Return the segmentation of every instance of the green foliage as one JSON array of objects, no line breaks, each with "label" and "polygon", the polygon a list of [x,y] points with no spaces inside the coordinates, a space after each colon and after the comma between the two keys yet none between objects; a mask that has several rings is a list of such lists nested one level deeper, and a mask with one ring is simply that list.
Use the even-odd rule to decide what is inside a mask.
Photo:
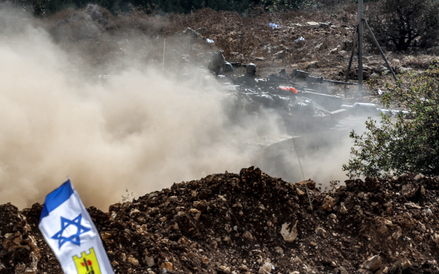
[{"label": "green foliage", "polygon": [[[264,6],[264,8],[270,12],[283,11],[293,9],[313,10],[337,6],[347,4],[354,3],[358,2],[355,0],[260,0]],[[371,1],[377,1],[373,0]]]},{"label": "green foliage", "polygon": [[37,16],[41,16],[45,14],[46,12],[46,7],[47,3],[51,0],[4,0],[0,0],[0,4],[5,3],[11,4],[15,5],[19,7],[24,11],[26,11],[30,12],[34,15]]},{"label": "green foliage", "polygon": [[32,5],[33,10],[33,14],[37,16],[40,16],[45,14],[45,7],[48,1],[50,0],[33,0],[31,5]]},{"label": "green foliage", "polygon": [[366,131],[362,135],[351,131],[351,137],[354,141],[354,145],[351,149],[352,157],[347,164],[343,165],[343,170],[348,171],[349,178],[357,177],[361,175],[374,177],[385,176],[392,174],[397,175],[407,172],[422,173],[426,175],[439,175],[439,68],[437,64],[433,64],[427,71],[419,75],[409,74],[407,85],[399,81],[393,86],[388,86],[388,92],[382,98],[383,103],[387,108],[395,106],[408,110],[408,115],[400,112],[395,119],[382,115],[380,123],[370,118],[366,121]]},{"label": "green foliage", "polygon": [[278,11],[282,11],[290,9],[295,9],[299,8],[301,4],[305,0],[262,0],[263,6],[264,4],[265,9],[271,12]]},{"label": "green foliage", "polygon": [[[439,37],[439,19],[437,15],[439,11],[439,1],[435,0],[380,0],[377,7],[369,12],[368,21],[380,45],[392,51],[405,51],[414,46],[423,48],[430,47],[436,42]],[[373,46],[374,44],[369,34],[366,38]]]}]

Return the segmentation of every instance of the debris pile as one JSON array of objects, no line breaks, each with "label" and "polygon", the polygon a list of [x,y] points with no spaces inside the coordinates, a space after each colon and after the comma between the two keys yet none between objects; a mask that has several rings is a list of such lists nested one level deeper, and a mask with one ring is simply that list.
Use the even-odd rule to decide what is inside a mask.
[{"label": "debris pile", "polygon": [[[439,238],[438,232],[438,201],[439,179],[407,174],[387,180],[367,178],[363,180],[348,180],[344,186],[333,185],[333,189],[320,190],[312,179],[294,184],[269,176],[256,167],[243,168],[239,174],[227,173],[210,175],[199,180],[175,183],[169,188],[147,194],[132,201],[111,205],[107,213],[93,207],[88,209],[100,233],[111,262],[116,273],[387,273],[438,273],[439,267],[437,263]],[[0,273],[62,273],[59,264],[42,237],[37,227],[42,206],[36,202],[31,208],[19,210],[11,204],[0,205]]]}]

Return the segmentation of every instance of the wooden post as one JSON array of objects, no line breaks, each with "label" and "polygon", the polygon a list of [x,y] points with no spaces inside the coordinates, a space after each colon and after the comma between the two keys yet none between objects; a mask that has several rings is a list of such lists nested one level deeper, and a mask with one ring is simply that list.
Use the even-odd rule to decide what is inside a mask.
[{"label": "wooden post", "polygon": [[[357,25],[356,31],[355,31],[353,40],[351,54],[349,63],[348,68],[346,73],[346,77],[345,82],[348,82],[349,78],[349,74],[351,67],[353,59],[354,54],[355,52],[355,48],[358,47],[358,41],[357,43],[358,36],[356,37],[355,35],[358,35],[358,27]],[[345,84],[344,88],[345,98],[347,98],[347,85]]]},{"label": "wooden post", "polygon": [[363,90],[362,89],[363,83],[363,59],[362,61],[363,56],[362,52],[363,44],[363,0],[358,0],[359,5],[358,18],[359,22],[358,29],[358,71],[359,69],[358,75],[358,79],[359,91]]}]

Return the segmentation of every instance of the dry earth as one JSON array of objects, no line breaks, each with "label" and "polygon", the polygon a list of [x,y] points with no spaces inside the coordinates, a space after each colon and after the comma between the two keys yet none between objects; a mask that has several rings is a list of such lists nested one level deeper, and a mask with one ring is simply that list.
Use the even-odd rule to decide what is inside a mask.
[{"label": "dry earth", "polygon": [[[116,273],[351,273],[438,273],[439,267],[437,263],[439,237],[438,230],[438,188],[439,178],[427,178],[421,175],[405,175],[387,180],[368,179],[346,181],[346,185],[324,191],[317,188],[315,182],[310,180],[293,184],[267,175],[257,168],[250,167],[241,170],[240,174],[227,173],[210,175],[199,180],[173,184],[170,188],[150,193],[133,201],[112,205],[107,213],[93,207],[89,211],[100,233],[109,257]],[[44,241],[37,227],[42,207],[39,203],[21,211],[10,204],[5,204],[0,207],[1,240],[3,245],[0,251],[0,273],[61,273],[58,263]]]},{"label": "dry earth", "polygon": [[[391,274],[414,273],[439,273],[437,261],[439,239],[438,226],[439,177],[429,178],[420,175],[409,174],[386,180],[367,178],[363,180],[348,180],[341,186],[333,185],[332,189],[321,189],[311,180],[295,184],[271,177],[257,168],[243,168],[239,174],[214,174],[195,181],[176,183],[165,189],[144,195],[133,201],[111,205],[108,210],[90,207],[89,211],[99,230],[109,257],[116,273],[337,273],[386,273]],[[290,76],[293,69],[301,69],[329,79],[344,81],[352,47],[353,32],[356,20],[356,5],[342,9],[313,12],[265,13],[255,8],[244,17],[232,12],[196,11],[188,15],[160,16],[147,16],[140,12],[130,16],[114,16],[96,7],[80,11],[69,10],[37,23],[49,30],[55,39],[63,48],[79,50],[85,57],[74,62],[81,62],[95,71],[105,71],[110,55],[113,59],[131,57],[146,63],[161,63],[165,37],[168,45],[165,63],[176,65],[173,69],[183,69],[186,63],[206,64],[212,52],[222,49],[227,61],[245,64],[252,62],[258,66],[257,77],[265,77],[284,68]],[[36,202],[32,207],[20,210],[11,204],[0,205],[0,273],[61,273],[59,265],[37,228],[42,206]],[[365,57],[365,79],[376,85],[358,94],[354,85],[345,94],[339,86],[330,86],[330,93],[344,95],[346,101],[369,101],[376,98],[376,91],[385,81],[392,81],[389,73],[379,77],[386,70],[380,55],[367,53]],[[433,56],[419,54],[415,57],[390,53],[386,53],[394,69],[399,72],[409,69],[426,69]],[[140,41],[149,48],[140,55],[132,56],[130,49],[137,48]],[[356,82],[356,58],[349,81]],[[269,22],[280,24],[280,29],[270,29]],[[295,42],[298,37],[304,37],[305,41]],[[213,45],[206,42],[207,38],[214,40]]]},{"label": "dry earth", "polygon": [[[266,77],[284,68],[291,80],[295,80],[292,74],[294,69],[309,71],[314,76],[339,81],[345,81],[351,55],[354,50],[348,81],[354,83],[358,82],[358,63],[356,46],[357,4],[318,11],[294,11],[283,13],[268,13],[258,8],[249,11],[243,15],[232,12],[218,12],[208,9],[199,10],[187,15],[146,15],[141,10],[129,15],[114,16],[98,7],[92,5],[81,11],[67,10],[55,15],[40,23],[44,28],[48,29],[60,46],[69,51],[80,51],[82,58],[73,61],[90,67],[93,72],[87,71],[91,75],[110,73],[114,74],[128,64],[122,62],[116,67],[110,65],[116,61],[134,59],[143,64],[165,65],[166,70],[181,72],[186,70],[188,64],[206,67],[214,51],[223,50],[225,59],[232,63],[246,64],[253,63],[257,65],[256,77]],[[344,85],[327,85],[332,94],[342,94],[348,102],[376,100],[378,89],[383,89],[386,82],[393,82],[392,76],[378,51],[365,42],[363,55],[364,75],[364,91],[358,92],[357,86],[347,86],[348,90],[344,91]],[[427,69],[435,57],[433,49],[408,53],[383,52],[396,74],[411,70],[415,71]],[[370,13],[377,12],[373,6],[365,5],[365,18]],[[244,71],[237,69],[234,76],[238,76]],[[269,23],[277,24],[278,28],[270,28]],[[208,43],[206,39],[211,39],[215,43]],[[302,37],[304,41],[295,41]],[[365,29],[366,37],[369,32]]]}]

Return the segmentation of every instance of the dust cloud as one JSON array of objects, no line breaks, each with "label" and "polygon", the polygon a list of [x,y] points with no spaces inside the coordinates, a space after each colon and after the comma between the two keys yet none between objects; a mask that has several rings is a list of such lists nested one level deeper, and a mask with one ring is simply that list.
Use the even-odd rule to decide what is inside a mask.
[{"label": "dust cloud", "polygon": [[31,17],[24,17],[16,11],[1,9],[0,14],[0,59],[2,63],[0,70],[1,109],[0,160],[0,203],[10,202],[19,207],[26,207],[35,202],[44,202],[44,197],[69,177],[86,205],[106,209],[107,205],[170,186],[175,182],[198,179],[209,174],[227,171],[238,172],[242,168],[251,165],[250,155],[242,149],[241,143],[252,138],[255,125],[242,128],[230,124],[224,108],[233,98],[226,95],[215,81],[194,73],[196,79],[181,81],[171,75],[164,75],[162,69],[151,67],[140,69],[127,69],[100,81],[96,72],[92,81],[83,80],[82,67],[76,67],[70,60],[76,59],[55,44],[47,32],[33,24]]},{"label": "dust cloud", "polygon": [[[281,133],[278,118],[267,113],[251,121],[239,116],[240,123],[234,123],[229,111],[235,100],[213,77],[198,68],[194,68],[182,78],[171,73],[172,69],[163,70],[161,64],[141,65],[136,61],[125,59],[122,66],[115,56],[113,64],[107,59],[110,76],[99,80],[100,71],[94,71],[76,60],[87,59],[70,45],[69,51],[59,45],[52,35],[26,14],[3,6],[0,10],[0,114],[2,118],[0,122],[0,204],[10,202],[19,207],[27,207],[36,202],[43,203],[45,196],[69,177],[86,206],[95,206],[105,211],[109,205],[170,186],[175,182],[195,180],[214,173],[235,172],[252,165],[261,166],[263,172],[267,164],[278,165],[275,161],[268,163],[258,149],[259,134],[276,136]],[[332,152],[324,155],[309,154],[305,155],[315,160],[316,166],[304,158],[304,167],[306,179],[316,176],[327,183],[329,175],[340,176],[342,161],[333,161]],[[291,165],[297,166],[297,162],[292,161]],[[283,176],[274,172],[273,176]]]}]

